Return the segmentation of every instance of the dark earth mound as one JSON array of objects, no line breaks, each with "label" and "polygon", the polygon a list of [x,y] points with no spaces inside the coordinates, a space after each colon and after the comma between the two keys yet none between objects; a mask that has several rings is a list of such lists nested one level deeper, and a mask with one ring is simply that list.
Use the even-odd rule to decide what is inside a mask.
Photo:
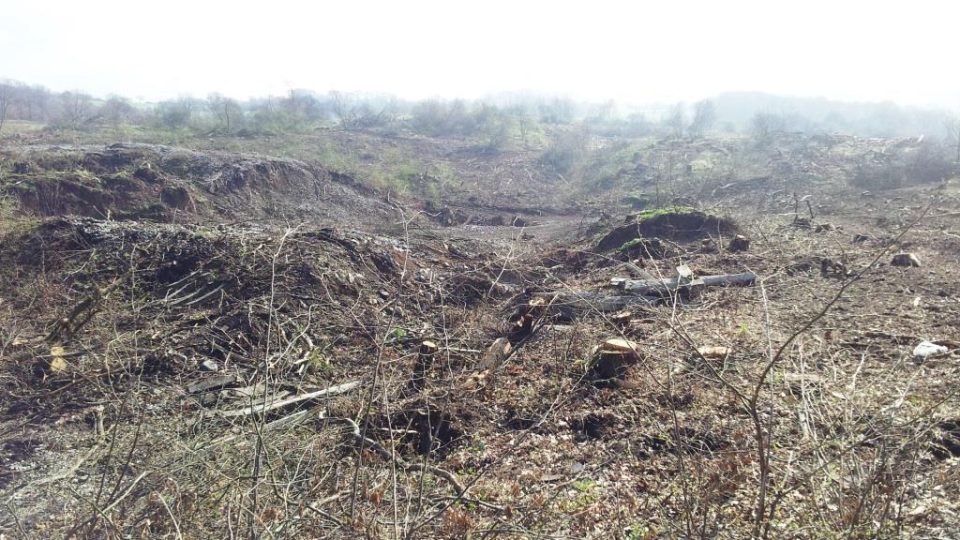
[{"label": "dark earth mound", "polygon": [[738,229],[733,221],[708,214],[704,212],[685,208],[675,208],[650,211],[626,218],[627,223],[611,230],[599,241],[596,247],[597,251],[603,252],[620,248],[632,240],[642,238],[663,238],[675,241],[690,241],[719,235],[728,236],[736,233]]},{"label": "dark earth mound", "polygon": [[13,163],[2,193],[15,199],[23,211],[43,216],[70,215],[127,220],[134,219],[162,222],[190,222],[228,219],[273,218],[318,221],[326,220],[355,222],[358,217],[380,219],[394,215],[394,209],[374,197],[370,191],[357,185],[350,177],[322,167],[291,159],[269,158],[250,154],[204,153],[158,145],[132,145],[116,144],[104,148],[82,147],[31,148],[17,153],[0,154],[0,159]]}]

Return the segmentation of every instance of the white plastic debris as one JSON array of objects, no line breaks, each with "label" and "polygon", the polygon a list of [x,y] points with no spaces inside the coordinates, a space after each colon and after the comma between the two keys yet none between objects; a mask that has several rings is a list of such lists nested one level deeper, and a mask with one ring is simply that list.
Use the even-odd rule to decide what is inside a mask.
[{"label": "white plastic debris", "polygon": [[948,348],[928,341],[923,341],[917,345],[913,351],[914,357],[925,358],[936,355],[944,354],[948,352]]}]

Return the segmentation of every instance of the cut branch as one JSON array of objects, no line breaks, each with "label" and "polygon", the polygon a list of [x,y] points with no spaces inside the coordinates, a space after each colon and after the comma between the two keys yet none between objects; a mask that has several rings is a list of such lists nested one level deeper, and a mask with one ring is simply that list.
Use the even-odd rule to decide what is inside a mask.
[{"label": "cut branch", "polygon": [[352,391],[360,386],[360,381],[352,381],[350,382],[309,393],[285,399],[271,403],[265,403],[239,409],[218,412],[220,416],[229,418],[262,414],[292,406],[310,402],[329,397],[340,395]]}]

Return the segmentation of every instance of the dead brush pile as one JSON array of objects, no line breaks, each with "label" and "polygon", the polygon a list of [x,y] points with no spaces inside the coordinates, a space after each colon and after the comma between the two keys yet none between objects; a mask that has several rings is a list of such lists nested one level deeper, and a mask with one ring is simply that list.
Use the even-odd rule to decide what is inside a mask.
[{"label": "dead brush pile", "polygon": [[[185,226],[59,218],[6,236],[0,256],[4,284],[0,346],[5,433],[20,433],[0,471],[0,484],[21,501],[37,487],[32,475],[64,467],[75,449],[81,464],[108,483],[136,480],[125,493],[84,491],[80,501],[45,518],[80,535],[111,533],[113,525],[98,518],[78,520],[88,499],[111,500],[117,510],[138,512],[124,528],[149,535],[170,533],[171,522],[149,518],[162,502],[149,494],[163,492],[165,482],[188,481],[166,500],[179,507],[227,484],[206,475],[235,475],[259,465],[264,447],[249,455],[241,451],[254,430],[276,428],[267,422],[297,411],[312,413],[296,422],[320,423],[319,410],[343,416],[307,446],[326,445],[317,462],[340,466],[343,457],[370,443],[374,449],[392,421],[413,452],[431,453],[431,423],[436,423],[439,437],[451,441],[464,414],[434,410],[427,396],[406,396],[421,340],[442,337],[443,356],[456,355],[466,334],[483,326],[471,323],[463,333],[448,330],[473,317],[463,306],[505,293],[487,274],[485,261],[466,247],[444,249],[426,245],[410,250],[405,242],[325,229],[305,231],[236,227]],[[206,506],[176,517],[177,526],[222,531],[243,513],[210,519]],[[166,470],[173,459],[188,477],[165,479],[160,473],[128,477],[134,458],[139,472]],[[194,452],[207,445],[233,443],[216,451],[220,468],[211,469]],[[401,407],[383,408],[382,379],[389,379]],[[295,495],[299,505],[311,504],[301,494],[287,493],[270,503],[283,514]],[[331,478],[332,484],[307,488],[330,495],[342,489],[341,479]],[[345,382],[343,405],[321,390]],[[46,511],[42,505],[23,509],[29,524]],[[305,448],[291,431],[275,442]],[[23,472],[20,462],[44,463],[40,470]],[[63,502],[62,493],[45,492],[51,499]],[[113,453],[124,447],[126,464]],[[362,425],[363,437],[351,426]]]}]

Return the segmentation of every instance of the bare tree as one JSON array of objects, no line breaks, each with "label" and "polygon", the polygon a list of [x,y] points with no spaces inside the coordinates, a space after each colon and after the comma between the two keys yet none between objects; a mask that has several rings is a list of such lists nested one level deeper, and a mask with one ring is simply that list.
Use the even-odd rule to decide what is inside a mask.
[{"label": "bare tree", "polygon": [[539,106],[540,121],[546,124],[569,124],[574,121],[575,113],[575,105],[570,99],[564,98],[555,98],[551,101],[542,103]]},{"label": "bare tree", "polygon": [[92,115],[93,100],[90,95],[77,91],[67,91],[59,95],[60,105],[60,123],[73,128],[78,128],[90,119]]},{"label": "bare tree", "polygon": [[329,92],[329,96],[332,108],[332,111],[337,118],[341,127],[345,130],[349,130],[356,126],[357,118],[357,108],[355,96],[334,90]]},{"label": "bare tree", "polygon": [[582,124],[551,134],[552,139],[541,156],[540,163],[549,167],[561,175],[567,175],[571,173],[581,165],[588,151],[589,134]]},{"label": "bare tree", "polygon": [[767,143],[774,134],[784,131],[786,122],[782,116],[773,113],[763,112],[759,112],[753,116],[751,123],[751,130],[752,134],[758,143],[763,144]]},{"label": "bare tree", "polygon": [[99,115],[117,131],[122,124],[133,121],[136,114],[136,110],[125,97],[115,96],[109,96],[100,109]]},{"label": "bare tree", "polygon": [[[265,119],[277,129],[298,131],[311,123],[328,116],[328,109],[326,104],[321,102],[313,92],[301,89],[290,89],[286,97],[278,99],[268,98],[256,108],[259,110],[255,113],[255,118],[261,125]],[[233,115],[239,119],[238,114]]]},{"label": "bare tree", "polygon": [[14,96],[14,89],[12,85],[7,83],[0,83],[0,131],[1,133],[6,120],[7,114]]},{"label": "bare tree", "polygon": [[672,136],[680,139],[684,134],[685,118],[685,107],[683,103],[676,103],[670,110],[664,120],[664,124]]},{"label": "bare tree", "polygon": [[238,117],[242,115],[242,109],[239,103],[235,100],[224,96],[218,93],[211,93],[207,99],[207,105],[210,111],[218,121],[219,125],[224,127],[227,132],[231,131],[232,124],[235,124]]},{"label": "bare tree", "polygon": [[160,103],[157,109],[157,114],[161,122],[169,128],[183,128],[189,125],[196,107],[194,100],[188,97],[182,97],[175,100],[167,101]]},{"label": "bare tree", "polygon": [[955,147],[956,151],[956,163],[960,165],[960,117],[954,116],[950,116],[945,120],[944,124],[947,131],[948,142],[952,143]]},{"label": "bare tree", "polygon": [[694,106],[694,116],[689,128],[689,132],[692,137],[702,137],[705,132],[711,129],[716,120],[716,112],[714,103],[710,100],[703,100],[698,102]]},{"label": "bare tree", "polygon": [[531,131],[533,127],[533,119],[524,106],[520,105],[511,108],[509,112],[515,118],[521,142],[524,148],[528,148],[529,147],[528,143]]},{"label": "bare tree", "polygon": [[41,86],[31,86],[33,87],[21,86],[17,101],[20,109],[21,119],[33,121],[44,121],[49,119],[49,109],[51,94],[47,89]]}]

